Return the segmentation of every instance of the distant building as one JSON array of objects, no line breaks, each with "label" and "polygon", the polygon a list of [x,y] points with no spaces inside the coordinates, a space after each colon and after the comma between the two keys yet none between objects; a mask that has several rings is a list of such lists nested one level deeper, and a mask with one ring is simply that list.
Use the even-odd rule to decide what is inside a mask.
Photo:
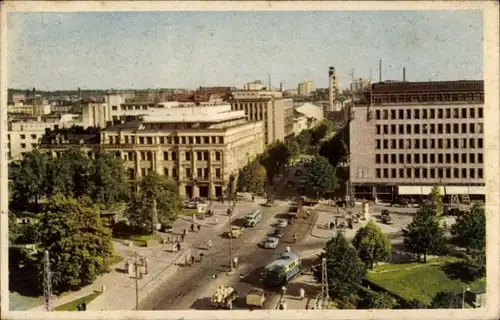
[{"label": "distant building", "polygon": [[294,117],[294,134],[297,136],[302,131],[310,128],[324,119],[324,112],[322,107],[311,103],[303,103],[295,106]]},{"label": "distant building", "polygon": [[351,83],[350,88],[351,91],[354,92],[362,92],[370,89],[371,83],[371,81],[366,79],[358,78],[360,79],[355,80]]},{"label": "distant building", "polygon": [[20,103],[18,104],[12,105],[8,105],[7,108],[7,112],[10,114],[24,114],[28,115],[35,116],[50,114],[51,112],[51,105],[49,104],[39,104],[33,105],[31,104],[27,105]]},{"label": "distant building", "polygon": [[339,111],[338,109],[338,105],[336,105],[337,95],[338,90],[339,92],[339,85],[337,80],[335,68],[333,67],[329,67],[329,85],[328,89],[329,95],[329,110],[327,111]]},{"label": "distant building", "polygon": [[231,105],[220,105],[203,107],[167,107],[168,114],[153,114],[142,116],[136,120],[112,126],[104,130],[89,129],[73,138],[62,134],[48,134],[40,146],[41,149],[51,152],[55,155],[73,145],[78,145],[85,149],[90,156],[100,148],[114,153],[124,160],[130,180],[135,182],[153,170],[176,181],[181,195],[189,198],[196,197],[216,198],[223,195],[231,174],[237,175],[239,169],[264,151],[264,124],[260,121],[247,121],[243,111],[231,111]]},{"label": "distant building", "polygon": [[250,82],[244,85],[244,90],[263,90],[264,88],[264,86],[262,82],[263,81],[257,80],[256,81]]},{"label": "distant building", "polygon": [[298,95],[301,96],[309,96],[315,91],[314,82],[312,81],[303,81],[298,84]]},{"label": "distant building", "polygon": [[234,90],[232,93],[232,99],[229,100],[233,110],[243,110],[250,121],[264,121],[265,133],[265,145],[271,144],[277,141],[284,141],[294,135],[293,126],[293,99],[282,99],[282,92],[276,91],[258,91]]}]

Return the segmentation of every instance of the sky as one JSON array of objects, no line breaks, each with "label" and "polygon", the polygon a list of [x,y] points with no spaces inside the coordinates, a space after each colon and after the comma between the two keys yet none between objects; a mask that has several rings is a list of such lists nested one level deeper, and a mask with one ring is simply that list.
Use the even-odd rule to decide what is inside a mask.
[{"label": "sky", "polygon": [[483,11],[327,11],[221,12],[162,12],[10,13],[8,17],[8,76],[9,88],[25,89],[35,87],[40,90],[72,90],[78,87],[85,89],[196,88],[200,86],[241,86],[249,81],[261,80],[267,84],[269,73],[273,87],[278,87],[282,81],[284,88],[296,88],[299,81],[312,80],[318,88],[327,87],[329,66],[335,66],[340,88],[348,88],[353,70],[355,78],[365,78],[379,80],[379,60],[382,59],[382,80],[402,80],[402,67],[406,67],[406,81],[423,81],[483,79]]}]

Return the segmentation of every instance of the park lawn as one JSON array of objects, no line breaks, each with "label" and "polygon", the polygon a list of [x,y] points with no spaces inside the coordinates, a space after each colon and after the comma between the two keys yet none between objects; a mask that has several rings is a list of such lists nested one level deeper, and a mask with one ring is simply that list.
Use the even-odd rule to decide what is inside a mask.
[{"label": "park lawn", "polygon": [[134,246],[142,247],[146,247],[147,245],[147,241],[150,240],[155,240],[162,241],[162,239],[160,236],[146,235],[131,235],[127,237],[115,238],[112,239],[115,241],[117,241],[123,244],[126,244],[126,241],[133,241]]},{"label": "park lawn", "polygon": [[425,264],[420,263],[396,264],[378,266],[368,273],[367,279],[375,284],[384,288],[398,295],[407,300],[415,299],[425,304],[429,304],[437,292],[442,291],[449,291],[459,293],[468,286],[473,291],[483,288],[485,283],[485,278],[470,284],[465,283],[457,279],[450,279],[442,269],[446,263],[458,261],[456,258],[448,257],[441,257],[436,259],[430,260]]},{"label": "park lawn", "polygon": [[85,302],[87,305],[101,294],[101,292],[97,291],[93,293],[88,295],[70,302],[56,307],[54,310],[57,311],[76,311],[77,309],[77,305],[81,304],[81,303]]}]

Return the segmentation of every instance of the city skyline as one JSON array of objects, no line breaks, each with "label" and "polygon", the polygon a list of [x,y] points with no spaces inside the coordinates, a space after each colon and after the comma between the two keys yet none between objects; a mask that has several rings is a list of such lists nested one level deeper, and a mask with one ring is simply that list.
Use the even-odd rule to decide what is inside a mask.
[{"label": "city skyline", "polygon": [[127,12],[75,13],[10,13],[8,17],[8,87],[23,89],[34,87],[41,90],[132,88],[195,88],[199,86],[241,86],[248,81],[261,80],[267,85],[269,73],[273,87],[279,87],[280,82],[284,82],[284,88],[296,88],[298,83],[305,79],[313,80],[317,88],[327,87],[328,66],[335,66],[341,88],[348,88],[351,81],[350,70],[355,69],[355,78],[370,78],[379,81],[379,60],[383,61],[382,80],[402,80],[402,68],[406,67],[406,80],[410,81],[483,79],[483,12],[470,10],[448,11],[408,11],[391,12],[356,11],[194,12]]}]

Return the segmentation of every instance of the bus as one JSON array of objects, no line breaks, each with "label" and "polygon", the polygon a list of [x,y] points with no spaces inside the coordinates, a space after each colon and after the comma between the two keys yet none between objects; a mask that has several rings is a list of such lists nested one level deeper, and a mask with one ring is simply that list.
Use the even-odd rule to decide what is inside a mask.
[{"label": "bus", "polygon": [[254,210],[253,212],[246,215],[245,218],[245,226],[248,227],[252,227],[259,223],[261,219],[261,214],[260,210]]},{"label": "bus", "polygon": [[300,272],[301,260],[298,254],[293,252],[286,252],[273,262],[267,265],[264,269],[262,276],[262,280],[265,285],[270,286],[281,286],[286,284],[286,283]]}]

